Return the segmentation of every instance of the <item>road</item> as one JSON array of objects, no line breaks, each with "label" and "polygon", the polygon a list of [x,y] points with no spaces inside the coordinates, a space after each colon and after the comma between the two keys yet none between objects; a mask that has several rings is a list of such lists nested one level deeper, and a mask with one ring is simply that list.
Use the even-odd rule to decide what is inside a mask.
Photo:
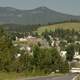
[{"label": "road", "polygon": [[30,79],[23,79],[26,80],[71,80],[78,74],[68,74],[62,77],[43,77]]}]

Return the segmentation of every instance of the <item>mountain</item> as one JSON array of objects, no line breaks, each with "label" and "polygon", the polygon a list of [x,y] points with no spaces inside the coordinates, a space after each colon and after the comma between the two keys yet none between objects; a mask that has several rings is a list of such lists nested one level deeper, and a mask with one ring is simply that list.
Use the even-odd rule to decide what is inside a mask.
[{"label": "mountain", "polygon": [[27,25],[32,24],[30,25],[35,24],[45,24],[59,22],[71,20],[80,20],[80,16],[76,16],[64,14],[59,12],[57,12],[46,7],[40,7],[30,10],[22,10],[14,8],[8,7],[0,7],[0,24],[23,24]]}]

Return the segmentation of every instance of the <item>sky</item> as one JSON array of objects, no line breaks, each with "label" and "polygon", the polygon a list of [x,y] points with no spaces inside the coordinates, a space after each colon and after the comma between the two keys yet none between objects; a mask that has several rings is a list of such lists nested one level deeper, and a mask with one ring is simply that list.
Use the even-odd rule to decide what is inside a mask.
[{"label": "sky", "polygon": [[80,15],[80,0],[0,0],[0,7],[14,7],[14,8],[27,10],[36,8],[41,6],[51,8],[49,9],[55,10],[59,12],[70,14],[76,15]]}]

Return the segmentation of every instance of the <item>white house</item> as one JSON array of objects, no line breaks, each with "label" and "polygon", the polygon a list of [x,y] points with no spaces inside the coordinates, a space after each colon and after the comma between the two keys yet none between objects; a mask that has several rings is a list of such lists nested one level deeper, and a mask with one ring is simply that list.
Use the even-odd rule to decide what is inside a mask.
[{"label": "white house", "polygon": [[18,53],[15,57],[16,58],[18,58],[22,55]]},{"label": "white house", "polygon": [[55,41],[52,41],[51,46],[54,47]]},{"label": "white house", "polygon": [[69,71],[72,73],[80,73],[80,68],[73,68]]},{"label": "white house", "polygon": [[61,51],[60,54],[60,56],[66,59],[66,57],[67,51]]},{"label": "white house", "polygon": [[80,57],[79,52],[75,52],[75,54],[73,58],[76,59],[80,59]]},{"label": "white house", "polygon": [[80,44],[80,41],[75,41],[75,44]]},{"label": "white house", "polygon": [[31,52],[29,51],[31,51],[31,47],[28,46],[26,47],[27,51]]},{"label": "white house", "polygon": [[27,41],[27,39],[25,38],[20,38],[19,41]]}]

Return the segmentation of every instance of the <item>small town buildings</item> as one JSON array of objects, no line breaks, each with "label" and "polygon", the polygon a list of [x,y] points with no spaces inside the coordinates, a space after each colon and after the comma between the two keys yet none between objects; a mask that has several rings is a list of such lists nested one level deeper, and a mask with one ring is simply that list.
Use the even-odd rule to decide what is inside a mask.
[{"label": "small town buildings", "polygon": [[73,59],[77,59],[80,60],[80,56],[79,52],[75,52],[75,54],[73,58]]}]

